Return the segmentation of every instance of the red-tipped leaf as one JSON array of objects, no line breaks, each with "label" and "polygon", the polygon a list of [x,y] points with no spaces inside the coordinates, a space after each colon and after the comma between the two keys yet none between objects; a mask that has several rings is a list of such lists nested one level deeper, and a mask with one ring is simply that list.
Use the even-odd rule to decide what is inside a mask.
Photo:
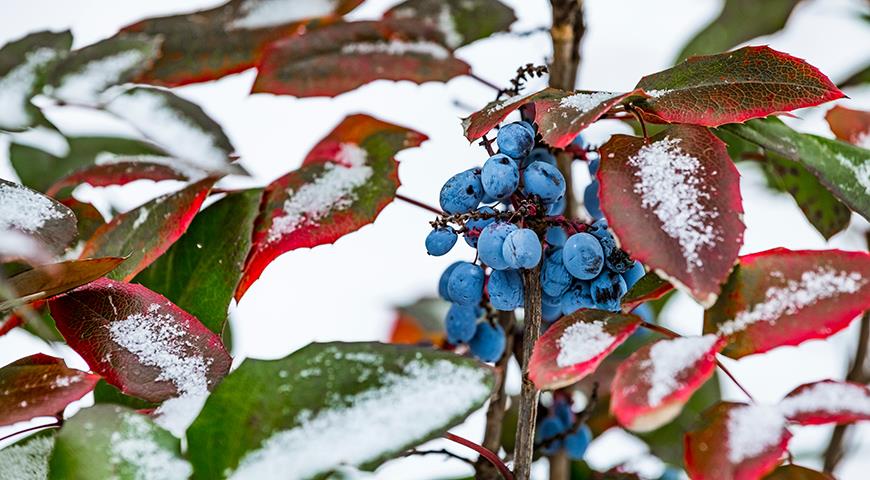
[{"label": "red-tipped leaf", "polygon": [[125,259],[118,257],[106,257],[102,258],[79,260],[73,260],[50,264],[40,265],[11,277],[6,283],[18,297],[0,302],[0,312],[50,297],[73,289],[93,281],[111,271]]},{"label": "red-tipped leaf", "polygon": [[846,424],[864,420],[870,420],[870,389],[865,385],[854,383],[827,380],[807,384],[800,386],[786,396],[777,407],[791,421],[804,425],[814,425],[831,423]]},{"label": "red-tipped leaf", "polygon": [[116,185],[123,185],[138,180],[150,180],[154,181],[173,180],[189,180],[200,175],[178,161],[178,165],[169,164],[173,159],[165,157],[144,157],[129,157],[128,159],[107,163],[91,165],[75,171],[55,182],[46,192],[49,196],[56,196],[63,188],[72,187],[85,183],[97,187]]},{"label": "red-tipped leaf", "polygon": [[648,272],[622,297],[622,311],[628,313],[632,311],[640,305],[646,302],[655,300],[660,298],[675,288],[669,282],[663,279],[653,272]]},{"label": "red-tipped leaf", "polygon": [[500,99],[489,103],[482,109],[470,115],[469,117],[462,119],[462,125],[465,136],[470,142],[480,138],[490,131],[510,114],[525,104],[539,92],[533,92]]},{"label": "red-tipped leaf", "polygon": [[554,147],[563,148],[571,143],[580,132],[598,119],[616,105],[631,96],[646,96],[641,90],[624,93],[585,91],[572,91],[568,92],[555,89],[547,89],[535,95],[533,99],[535,107],[535,122],[538,126],[544,142]]}]

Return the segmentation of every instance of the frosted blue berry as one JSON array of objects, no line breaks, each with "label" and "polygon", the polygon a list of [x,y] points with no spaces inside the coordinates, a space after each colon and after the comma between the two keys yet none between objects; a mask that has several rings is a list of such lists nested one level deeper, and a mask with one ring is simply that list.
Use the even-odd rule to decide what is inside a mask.
[{"label": "frosted blue berry", "polygon": [[450,226],[433,229],[427,236],[425,242],[426,248],[429,255],[437,256],[441,256],[449,252],[455,244],[457,240],[457,236],[455,232]]},{"label": "frosted blue berry", "polygon": [[516,163],[511,158],[506,155],[499,153],[489,158],[485,163],[482,169],[481,180],[484,191],[489,198],[494,198],[498,200],[502,200],[507,198],[516,191],[519,183],[519,170]]},{"label": "frosted blue berry", "polygon": [[534,126],[529,122],[524,120],[522,120],[518,122],[515,122],[528,130],[531,134],[534,137],[536,133]]},{"label": "frosted blue berry", "polygon": [[495,270],[502,270],[510,268],[503,255],[503,247],[506,236],[517,229],[516,225],[505,222],[494,222],[483,229],[478,240],[478,251],[481,261]]},{"label": "frosted blue berry", "polygon": [[446,300],[451,301],[448,291],[448,284],[450,276],[455,268],[465,262],[461,261],[457,261],[452,264],[445,269],[441,276],[439,280],[438,289],[439,294],[442,298]]},{"label": "frosted blue berry", "polygon": [[574,422],[574,414],[571,409],[569,401],[562,399],[558,399],[554,402],[553,409],[555,415],[562,423],[566,429],[572,427]]},{"label": "frosted blue berry", "polygon": [[603,217],[603,213],[600,208],[599,193],[599,184],[597,181],[593,181],[585,187],[584,194],[584,205],[588,213],[595,219],[599,219]]},{"label": "frosted blue berry", "polygon": [[552,455],[557,453],[562,448],[563,444],[562,439],[554,439],[563,432],[565,428],[561,421],[556,416],[549,416],[542,419],[537,429],[536,434],[535,443],[542,444],[541,451],[547,455]]},{"label": "frosted blue berry", "polygon": [[[464,239],[467,244],[473,248],[477,248],[478,240],[480,234],[484,228],[495,221],[495,218],[481,218],[479,219],[474,219],[466,221],[466,227],[467,231],[464,234]],[[495,214],[495,210],[491,207],[487,206],[483,206],[477,210],[478,213],[483,214]]]},{"label": "frosted blue berry", "polygon": [[524,300],[524,291],[522,278],[516,270],[496,270],[491,273],[487,289],[492,306],[496,309],[503,311],[511,311],[523,306]]},{"label": "frosted blue berry", "polygon": [[[560,299],[542,295],[542,319],[547,323],[551,323],[562,317],[562,311]],[[549,301],[544,301],[543,299],[549,299]],[[552,303],[554,299],[556,303]]]},{"label": "frosted blue berry", "polygon": [[548,244],[555,247],[562,247],[567,239],[568,238],[567,233],[563,227],[557,225],[548,227],[545,234],[545,239]]},{"label": "frosted blue berry", "polygon": [[522,168],[525,168],[532,163],[536,161],[540,161],[556,166],[556,157],[550,153],[548,149],[541,147],[537,147],[532,150],[527,157],[523,160],[522,164]]},{"label": "frosted blue berry", "polygon": [[564,447],[570,459],[575,460],[581,460],[583,457],[592,439],[592,433],[590,428],[584,423],[577,431],[570,434],[564,439]]},{"label": "frosted blue berry", "polygon": [[643,266],[639,261],[635,261],[633,265],[630,269],[625,272],[620,275],[622,275],[628,289],[630,289],[646,274],[645,270]]},{"label": "frosted blue berry", "polygon": [[455,344],[468,342],[473,336],[476,330],[477,319],[482,315],[482,309],[475,305],[461,305],[453,304],[448,311],[445,322],[446,331],[449,343]]},{"label": "frosted blue berry", "polygon": [[484,282],[484,274],[483,270],[480,266],[467,262],[463,262],[455,268],[448,279],[448,294],[452,302],[461,305],[477,305],[482,298]]},{"label": "frosted blue berry", "polygon": [[590,294],[595,304],[597,309],[608,311],[619,311],[620,307],[620,301],[627,291],[626,284],[621,275],[611,270],[605,269],[600,275],[590,282]]},{"label": "frosted blue berry", "polygon": [[589,280],[595,278],[602,270],[604,263],[604,256],[601,244],[594,236],[588,233],[582,232],[573,235],[569,237],[562,250],[563,254],[563,262],[567,270],[576,278],[583,280]]},{"label": "frosted blue berry", "polygon": [[569,289],[562,295],[561,299],[562,315],[569,315],[581,309],[588,309],[595,308],[596,305],[591,296],[588,282],[582,281],[575,281]]},{"label": "frosted blue berry", "polygon": [[528,195],[538,195],[545,204],[555,203],[565,192],[566,186],[564,177],[556,167],[547,163],[538,161],[530,164],[523,172],[524,192]]},{"label": "frosted blue berry", "polygon": [[504,352],[506,339],[504,330],[498,325],[494,326],[487,322],[480,322],[477,326],[474,336],[468,342],[471,351],[476,357],[485,362],[494,362],[498,361]]},{"label": "frosted blue berry", "polygon": [[481,182],[480,169],[471,169],[455,175],[448,180],[441,189],[439,198],[441,207],[444,211],[451,214],[466,213],[477,207],[481,201],[483,196],[483,188]]},{"label": "frosted blue berry", "polygon": [[562,250],[556,250],[547,256],[542,267],[541,277],[542,289],[545,294],[554,297],[559,297],[569,288],[573,280],[573,278],[565,267],[563,261]]},{"label": "frosted blue berry", "polygon": [[589,172],[591,176],[595,176],[597,173],[600,166],[600,159],[596,157],[589,160],[587,166]]},{"label": "frosted blue berry", "polygon": [[509,268],[517,269],[520,268],[531,269],[538,265],[541,259],[542,253],[542,246],[536,233],[530,229],[519,229],[511,232],[507,235],[503,244],[502,255]]},{"label": "frosted blue berry", "polygon": [[499,129],[496,140],[500,152],[515,159],[519,159],[528,155],[534,146],[534,134],[533,130],[519,122],[515,122],[504,126]]},{"label": "frosted blue berry", "polygon": [[567,201],[564,195],[553,203],[549,205],[547,211],[547,215],[551,216],[555,216],[564,214],[567,206]]}]

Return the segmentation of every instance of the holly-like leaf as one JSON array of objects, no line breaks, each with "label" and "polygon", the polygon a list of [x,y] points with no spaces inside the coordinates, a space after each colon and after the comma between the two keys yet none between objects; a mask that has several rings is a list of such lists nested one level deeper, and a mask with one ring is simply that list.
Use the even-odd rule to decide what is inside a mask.
[{"label": "holly-like leaf", "polygon": [[[441,435],[445,430],[461,422],[488,399],[494,385],[493,371],[479,362],[450,353],[423,348],[372,343],[330,343],[310,345],[280,360],[267,361],[247,359],[218,386],[188,433],[189,453],[197,478],[279,478],[292,471],[295,479],[319,478],[340,465],[373,469],[386,460],[414,446]],[[250,395],[268,390],[269,395]]]},{"label": "holly-like leaf", "polygon": [[16,298],[7,300],[0,303],[0,312],[62,293],[93,281],[105,275],[125,260],[119,257],[95,258],[94,259],[76,260],[38,266],[14,276],[4,283],[17,294]]},{"label": "holly-like leaf", "polygon": [[24,185],[43,192],[47,191],[50,186],[60,179],[81,168],[108,160],[117,156],[162,155],[161,151],[151,144],[132,139],[116,137],[68,137],[69,151],[65,156],[59,157],[38,148],[13,142],[10,146],[9,154],[11,164]]},{"label": "holly-like leaf", "polygon": [[57,201],[19,184],[0,179],[0,258],[37,258],[46,256],[44,253],[61,254],[77,236],[76,219],[71,210]]},{"label": "holly-like leaf", "polygon": [[861,384],[828,380],[801,385],[790,393],[779,403],[778,407],[784,416],[791,421],[804,425],[814,425],[831,423],[846,424],[864,420],[870,420],[870,388]]},{"label": "holly-like leaf", "polygon": [[636,96],[642,98],[646,95],[640,90],[624,93],[582,91],[570,92],[554,89],[547,89],[535,95],[532,99],[535,106],[535,122],[538,126],[544,142],[557,148],[563,148],[571,143],[578,133],[597,120],[615,106],[627,98]]},{"label": "holly-like leaf", "polygon": [[829,474],[813,470],[808,468],[793,464],[786,465],[783,465],[777,468],[770,474],[764,477],[764,480],[835,480],[835,478]]},{"label": "holly-like leaf", "polygon": [[758,37],[774,33],[782,29],[791,13],[800,0],[770,0],[761,3],[751,0],[726,0],[719,15],[685,45],[676,60],[681,61],[693,55],[713,54],[726,51],[740,44]]},{"label": "holly-like leaf", "polygon": [[241,277],[245,259],[250,248],[254,222],[259,211],[262,190],[254,189],[230,194],[205,209],[196,216],[185,234],[151,265],[133,280],[165,296],[179,307],[198,318],[209,329],[220,335],[226,326],[228,307]]},{"label": "holly-like leaf", "polygon": [[647,140],[633,136],[616,135],[600,149],[601,165],[599,172],[601,208],[624,250],[678,287],[683,287],[698,301],[707,307],[714,302],[738,255],[745,227],[741,220],[743,210],[739,188],[739,175],[732,161],[728,158],[724,143],[702,127],[687,125],[676,125]]},{"label": "holly-like leaf", "polygon": [[850,222],[851,211],[822,185],[816,177],[801,164],[773,152],[767,152],[764,166],[770,182],[779,189],[789,193],[795,200],[806,218],[825,239],[829,239],[837,233],[847,228]]},{"label": "holly-like leaf", "polygon": [[167,250],[187,229],[215,182],[215,178],[208,178],[178,191],[161,196],[142,205],[128,212],[117,216],[110,222],[97,230],[92,238],[87,241],[79,258],[110,256],[124,256],[128,258],[110,274],[111,278],[128,281],[149,265]]},{"label": "holly-like leaf", "polygon": [[653,272],[648,272],[622,297],[622,311],[626,313],[630,312],[640,305],[646,302],[658,299],[673,290],[673,286],[667,281],[663,279]]},{"label": "holly-like leaf", "polygon": [[101,96],[108,88],[128,82],[151,66],[154,61],[160,54],[160,38],[131,35],[124,37],[107,39],[74,51],[53,69],[48,82],[47,90],[50,95],[64,102],[82,105],[100,105]]},{"label": "holly-like leaf", "polygon": [[556,389],[575,383],[596,370],[601,361],[622,343],[637,329],[642,319],[634,315],[621,314],[595,310],[580,310],[557,321],[536,341],[529,365],[529,377],[539,389]]},{"label": "holly-like leaf", "polygon": [[610,409],[621,425],[633,431],[648,432],[668,423],[679,415],[683,407],[695,391],[703,385],[714,373],[716,364],[715,354],[723,347],[725,342],[714,335],[699,336],[658,340],[639,349],[619,366],[611,387]]},{"label": "holly-like leaf", "polygon": [[527,103],[536,95],[541,92],[533,92],[501,99],[488,103],[485,107],[462,120],[462,125],[465,137],[471,142],[482,137],[500,123],[511,113]]},{"label": "holly-like leaf", "polygon": [[685,466],[690,477],[711,480],[756,480],[773,470],[779,462],[780,456],[785,452],[791,435],[786,429],[786,420],[774,407],[723,402],[704,413],[700,426],[686,434]]},{"label": "holly-like leaf", "polygon": [[228,373],[231,361],[219,338],[194,317],[170,302],[164,297],[140,285],[121,283],[106,279],[101,279],[49,301],[50,310],[58,328],[71,347],[98,373],[124,393],[154,402],[165,401],[156,411],[158,423],[180,435],[193,419],[211,389]]},{"label": "holly-like leaf", "polygon": [[0,427],[42,416],[55,416],[62,413],[67,405],[80,399],[92,390],[100,377],[96,375],[67,367],[63,359],[41,354],[36,354],[21,359],[0,368],[0,390],[3,394],[0,398]]},{"label": "holly-like leaf", "polygon": [[512,9],[497,0],[406,0],[391,8],[384,14],[384,18],[401,19],[414,18],[425,22],[438,29],[443,35],[446,45],[454,49],[488,37],[496,33],[509,31],[510,25],[517,19]]},{"label": "holly-like leaf", "polygon": [[79,169],[60,179],[47,189],[46,194],[57,197],[62,190],[84,183],[97,187],[115,185],[123,185],[138,180],[150,180],[154,181],[171,180],[188,180],[202,178],[202,172],[186,167],[183,162],[168,157],[146,156],[124,157],[114,158],[110,161],[91,165]]},{"label": "holly-like leaf", "polygon": [[728,125],[722,128],[760,146],[804,165],[836,196],[854,211],[870,220],[870,150],[827,138],[811,135],[798,133],[776,118],[772,117],[761,120],[754,120],[741,124]]},{"label": "holly-like leaf", "polygon": [[185,14],[146,19],[124,28],[121,34],[141,33],[162,39],[162,55],[153,66],[137,78],[136,82],[170,86],[176,86],[213,80],[254,67],[259,62],[266,46],[275,41],[294,34],[310,20],[322,17],[327,17],[309,24],[307,28],[316,28],[318,23],[348,12],[360,4],[363,0],[340,0],[332,2],[316,2],[292,0],[233,0],[216,8]]},{"label": "holly-like leaf", "polygon": [[3,107],[0,117],[0,130],[21,131],[40,122],[42,115],[30,101],[42,88],[46,74],[54,63],[69,50],[72,42],[72,36],[69,31],[57,32],[44,31],[31,34],[6,44],[0,50],[0,97]]},{"label": "holly-like leaf", "polygon": [[398,164],[393,155],[401,150],[419,145],[428,138],[421,133],[359,114],[347,117],[326,137],[317,144],[308,155],[300,168],[276,180],[267,187],[264,193],[261,212],[255,226],[252,249],[236,294],[238,300],[273,259],[287,251],[329,243],[374,221],[380,211],[393,200],[399,184]]},{"label": "holly-like leaf", "polygon": [[704,332],[728,337],[728,344],[722,353],[733,358],[764,352],[780,346],[797,345],[807,340],[828,337],[848,326],[854,318],[870,307],[870,254],[865,252],[821,251],[795,251],[779,248],[741,257],[738,265],[723,288],[722,293],[715,305],[705,312]]},{"label": "holly-like leaf", "polygon": [[694,57],[669,69],[642,78],[636,87],[644,90],[651,98],[634,102],[644,117],[653,122],[684,123],[708,126],[717,126],[729,123],[740,122],[773,114],[816,105],[844,97],[843,93],[820,71],[802,60],[766,47],[745,47],[734,51],[715,55]]},{"label": "holly-like leaf", "polygon": [[181,456],[180,441],[146,417],[131,410],[115,405],[96,405],[80,412],[66,421],[63,427],[57,434],[54,449],[50,457],[47,480],[88,480],[97,478],[182,480],[188,479],[192,471],[191,465]]},{"label": "holly-like leaf", "polygon": [[827,112],[825,117],[832,131],[838,139],[862,147],[866,149],[870,148],[870,112],[850,109],[838,105]]},{"label": "holly-like leaf", "polygon": [[317,96],[336,96],[378,79],[408,80],[418,83],[430,81],[445,81],[470,72],[470,66],[453,56],[452,51],[444,45],[444,40],[440,32],[425,23],[407,20],[381,20],[329,24],[276,42],[268,47],[258,67],[259,73],[252,89],[252,93],[272,93],[302,97]]}]

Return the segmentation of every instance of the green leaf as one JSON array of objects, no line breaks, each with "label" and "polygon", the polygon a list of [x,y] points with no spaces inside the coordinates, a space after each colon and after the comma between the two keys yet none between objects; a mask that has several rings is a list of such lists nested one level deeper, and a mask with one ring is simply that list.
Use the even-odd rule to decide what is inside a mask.
[{"label": "green leaf", "polygon": [[870,220],[870,151],[850,144],[817,136],[796,132],[774,116],[764,119],[752,120],[742,124],[726,125],[723,129],[760,146],[801,164],[814,174],[825,187],[854,211]]},{"label": "green leaf", "polygon": [[43,117],[30,102],[31,98],[41,90],[47,72],[58,58],[69,50],[72,42],[72,36],[69,31],[57,32],[44,31],[31,34],[0,47],[0,90],[3,94],[3,110],[0,114],[0,129],[19,131],[36,124]]},{"label": "green leaf", "polygon": [[144,416],[122,407],[113,405],[97,405],[86,409],[66,421],[56,438],[55,446],[50,459],[48,480],[87,480],[100,479],[137,480],[142,479],[185,480],[190,477],[191,465],[181,457],[179,440]]},{"label": "green leaf", "polygon": [[842,88],[861,85],[866,83],[870,83],[870,63],[862,69],[856,72],[849,77],[838,84],[838,86]]},{"label": "green leaf", "polygon": [[45,480],[47,475],[49,458],[55,443],[54,432],[50,430],[33,435],[0,450],[0,479],[9,480]]},{"label": "green leaf", "polygon": [[68,137],[69,147],[69,153],[62,159],[40,149],[16,143],[11,143],[9,153],[11,164],[24,185],[43,192],[58,180],[79,168],[93,164],[99,155],[158,155],[162,153],[159,149],[147,143],[138,140],[116,137]]},{"label": "green leaf", "polygon": [[214,390],[200,415],[188,431],[189,453],[197,478],[249,477],[280,478],[293,471],[294,478],[318,478],[342,464],[371,469],[409,448],[441,435],[445,430],[459,423],[488,399],[494,384],[493,371],[475,360],[436,350],[373,343],[329,343],[310,345],[280,360],[268,361],[247,359]]},{"label": "green leaf", "polygon": [[165,296],[179,307],[198,318],[204,325],[217,334],[221,334],[226,324],[228,307],[242,274],[242,269],[251,244],[253,225],[259,210],[262,189],[254,189],[236,193],[232,193],[204,210],[196,216],[185,234],[162,256],[133,280]]},{"label": "green leaf", "polygon": [[851,211],[822,185],[812,173],[799,163],[769,151],[764,167],[770,179],[778,189],[789,193],[795,200],[807,219],[825,239],[829,239],[834,235],[848,227],[851,215]]},{"label": "green leaf", "polygon": [[113,404],[122,406],[137,410],[153,409],[158,407],[159,403],[150,402],[136,397],[125,395],[116,387],[102,379],[97,382],[93,392],[95,404]]},{"label": "green leaf", "polygon": [[800,0],[769,0],[762,2],[754,0],[726,0],[721,14],[690,40],[677,57],[675,63],[683,60],[693,55],[711,54],[726,51],[740,44],[757,37],[770,34],[782,29],[791,13]]},{"label": "green leaf", "polygon": [[435,26],[443,34],[447,46],[454,49],[488,37],[496,33],[508,31],[512,23],[517,19],[511,8],[496,0],[406,0],[391,8],[384,14],[384,18],[393,18],[398,19],[415,18]]}]

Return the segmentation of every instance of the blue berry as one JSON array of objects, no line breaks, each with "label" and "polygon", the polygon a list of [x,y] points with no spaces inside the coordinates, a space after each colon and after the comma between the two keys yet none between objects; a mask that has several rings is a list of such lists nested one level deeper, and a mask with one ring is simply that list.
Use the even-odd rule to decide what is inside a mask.
[{"label": "blue berry", "polygon": [[489,362],[494,362],[498,361],[504,352],[506,339],[504,331],[501,326],[494,326],[487,322],[481,322],[477,326],[474,336],[468,342],[471,352],[482,361]]},{"label": "blue berry", "polygon": [[557,199],[554,203],[550,204],[547,210],[547,215],[552,216],[561,215],[565,212],[567,205],[567,201],[564,195]]},{"label": "blue berry", "polygon": [[584,191],[584,205],[588,213],[595,219],[599,219],[603,217],[603,213],[600,208],[600,203],[598,195],[599,191],[599,185],[597,181],[594,181],[587,185]]},{"label": "blue berry", "polygon": [[581,133],[578,133],[572,141],[571,144],[581,148],[586,148],[586,143],[584,138]]},{"label": "blue berry", "polygon": [[453,302],[460,305],[477,305],[482,298],[484,282],[484,274],[483,270],[480,266],[467,262],[463,262],[456,267],[450,275],[448,283],[448,295]]},{"label": "blue berry", "polygon": [[[549,303],[542,301],[542,318],[545,322],[549,323],[553,322],[557,320],[562,317],[562,312],[561,303],[557,300],[555,304]],[[548,298],[545,294],[542,298]]]},{"label": "blue berry", "polygon": [[524,192],[528,195],[538,195],[544,203],[548,204],[556,202],[565,192],[566,186],[565,179],[559,170],[554,166],[547,163],[538,161],[530,164],[523,172]]},{"label": "blue berry", "polygon": [[534,146],[534,134],[533,130],[519,122],[515,122],[504,126],[499,129],[496,140],[500,152],[509,156],[515,159],[519,159],[528,155]]},{"label": "blue berry", "polygon": [[506,311],[511,311],[523,306],[524,298],[524,291],[522,278],[516,270],[496,270],[491,273],[487,289],[492,306],[497,310]]},{"label": "blue berry", "polygon": [[502,253],[503,257],[509,268],[517,269],[520,268],[531,269],[538,265],[541,259],[542,253],[542,246],[537,235],[533,230],[524,228],[513,231],[507,235],[503,244]]},{"label": "blue berry", "polygon": [[671,466],[667,466],[661,476],[656,480],[682,480],[683,476],[681,471],[677,468]]},{"label": "blue berry", "polygon": [[481,260],[490,267],[496,270],[502,270],[510,268],[503,255],[503,247],[506,236],[517,229],[516,225],[505,222],[494,222],[483,229],[478,240],[478,252]]},{"label": "blue berry", "polygon": [[570,434],[565,438],[564,443],[565,448],[570,459],[575,460],[581,460],[583,457],[592,439],[592,433],[590,428],[584,423],[577,431]]},{"label": "blue berry", "polygon": [[550,440],[559,435],[564,431],[565,427],[557,417],[553,416],[549,416],[542,419],[537,428],[535,442],[544,444],[541,448],[542,452],[547,455],[552,455],[558,452],[562,447],[563,443],[561,439],[554,440]]},{"label": "blue berry", "polygon": [[[477,248],[478,240],[480,234],[484,228],[495,221],[495,218],[487,218],[485,219],[476,219],[468,220],[465,225],[467,230],[464,235],[464,239],[467,244],[473,248]],[[487,214],[495,214],[495,210],[491,207],[487,206],[483,206],[477,210],[478,213]]]},{"label": "blue berry", "polygon": [[450,178],[443,186],[440,193],[440,204],[442,209],[449,214],[466,213],[476,208],[482,199],[483,195],[483,188],[481,182],[480,169],[471,169],[459,173]]},{"label": "blue berry", "polygon": [[[649,323],[653,323],[655,319],[655,315],[654,311],[649,303],[643,303],[634,309],[631,313],[639,317],[643,320]],[[639,329],[636,331],[649,331],[646,329]]]},{"label": "blue berry", "polygon": [[627,289],[631,289],[646,273],[644,267],[639,261],[635,261],[632,267],[625,272],[621,274],[626,284]]},{"label": "blue berry", "polygon": [[634,266],[635,261],[630,258],[627,253],[618,248],[607,221],[604,217],[594,223],[588,231],[590,233],[598,239],[602,246],[605,258],[605,267],[620,273],[625,273]]},{"label": "blue berry", "polygon": [[535,128],[530,122],[523,120],[522,120],[518,122],[515,122],[526,128],[531,134],[534,137],[536,133]]},{"label": "blue berry", "polygon": [[502,200],[508,198],[517,189],[519,182],[519,170],[515,162],[509,156],[502,154],[496,154],[488,159],[483,166],[481,176],[481,180],[483,188],[488,198],[494,198],[498,200]]},{"label": "blue berry", "polygon": [[532,163],[536,161],[540,161],[556,166],[556,157],[550,153],[548,149],[541,147],[537,147],[532,150],[527,157],[523,160],[522,164],[522,168],[525,168]]},{"label": "blue berry", "polygon": [[566,429],[570,428],[574,422],[574,416],[569,401],[561,399],[554,402],[553,410],[556,416],[562,423]]},{"label": "blue berry", "polygon": [[545,235],[545,239],[549,245],[556,247],[560,247],[564,246],[564,244],[568,237],[566,232],[564,228],[560,226],[551,226],[547,228]]},{"label": "blue berry", "polygon": [[541,280],[543,292],[547,295],[554,297],[559,297],[569,288],[572,282],[573,278],[564,266],[562,250],[556,250],[547,256],[542,267]]},{"label": "blue berry", "polygon": [[448,284],[450,276],[455,268],[465,262],[461,261],[457,261],[452,264],[445,269],[441,276],[439,280],[438,290],[439,294],[442,298],[446,300],[451,301],[448,290]]},{"label": "blue berry", "polygon": [[441,256],[449,252],[455,244],[457,240],[457,235],[453,229],[449,226],[434,229],[429,233],[425,241],[426,248],[429,255],[437,256]]},{"label": "blue berry", "polygon": [[598,309],[609,311],[619,311],[620,307],[620,301],[627,291],[626,284],[621,275],[611,270],[605,270],[590,283],[590,294]]},{"label": "blue berry", "polygon": [[591,296],[588,282],[582,281],[575,281],[572,285],[561,297],[561,305],[563,315],[569,315],[581,309],[587,309],[594,308],[595,304]]},{"label": "blue berry", "polygon": [[587,164],[588,172],[589,170],[590,175],[595,176],[597,173],[599,169],[600,165],[600,159],[596,157],[589,160]]},{"label": "blue berry", "polygon": [[589,280],[595,278],[602,270],[604,263],[604,256],[601,244],[598,239],[588,233],[583,232],[570,236],[563,247],[563,261],[566,268],[574,277],[583,280]]},{"label": "blue berry", "polygon": [[455,344],[468,342],[473,336],[476,330],[476,324],[477,320],[482,314],[482,309],[474,305],[462,305],[452,304],[446,316],[445,325],[449,344]]}]

